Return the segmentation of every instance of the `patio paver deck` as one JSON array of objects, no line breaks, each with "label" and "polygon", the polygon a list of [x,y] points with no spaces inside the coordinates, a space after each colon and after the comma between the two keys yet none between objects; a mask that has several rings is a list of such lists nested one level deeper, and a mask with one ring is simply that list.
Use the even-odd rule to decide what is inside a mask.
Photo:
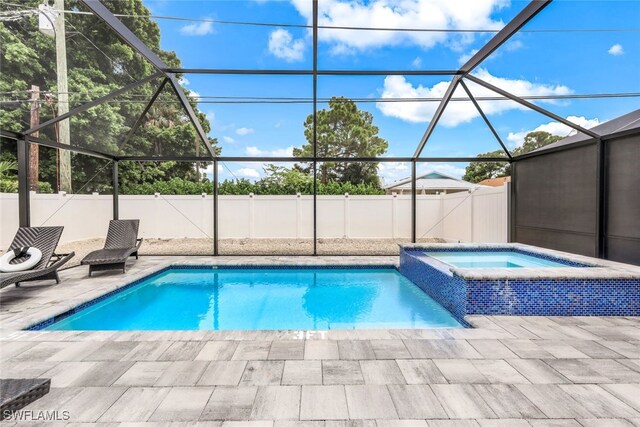
[{"label": "patio paver deck", "polygon": [[[160,331],[156,332],[66,331],[22,331],[18,329],[92,298],[171,263],[315,263],[320,264],[395,263],[394,257],[247,258],[141,257],[126,274],[102,273],[88,280],[85,267],[62,271],[62,284],[55,286],[32,284],[0,291],[0,377],[52,377],[51,393],[24,409],[35,411],[68,411],[69,420],[51,422],[46,425],[117,425],[132,422],[153,426],[288,427],[581,426],[640,426],[640,317],[539,317],[473,316],[468,319],[475,327],[471,329],[318,331]],[[34,425],[28,421],[2,424]]]}]

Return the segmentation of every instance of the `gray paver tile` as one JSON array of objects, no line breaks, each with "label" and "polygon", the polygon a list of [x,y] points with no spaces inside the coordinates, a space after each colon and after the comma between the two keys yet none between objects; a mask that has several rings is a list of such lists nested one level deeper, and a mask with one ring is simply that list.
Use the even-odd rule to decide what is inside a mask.
[{"label": "gray paver tile", "polygon": [[535,405],[549,418],[590,418],[594,416],[582,405],[562,390],[558,385],[536,384],[519,384],[515,386]]},{"label": "gray paver tile", "polygon": [[268,356],[268,360],[287,360],[304,359],[304,341],[300,340],[290,340],[288,341],[273,341]]},{"label": "gray paver tile", "polygon": [[376,426],[379,427],[427,427],[427,424],[425,420],[413,419],[401,419],[397,420],[391,419],[387,419],[385,420],[376,420]]},{"label": "gray paver tile", "polygon": [[489,359],[498,359],[517,358],[517,355],[510,350],[502,343],[496,339],[484,339],[480,340],[468,340],[469,344],[473,346],[484,358]]},{"label": "gray paver tile", "polygon": [[68,387],[77,381],[95,367],[97,362],[61,362],[42,375],[51,378],[51,387]]},{"label": "gray paver tile", "polygon": [[496,418],[496,415],[471,385],[461,384],[438,384],[430,386],[450,418],[474,419],[479,418]]},{"label": "gray paver tile", "polygon": [[222,427],[273,427],[273,421],[262,420],[260,421],[225,421],[222,423]]},{"label": "gray paver tile", "polygon": [[280,385],[284,366],[284,361],[260,361],[252,360],[247,363],[240,381],[240,386],[253,385]]},{"label": "gray paver tile", "polygon": [[447,358],[462,359],[472,359],[483,358],[466,340],[404,340],[405,345],[409,351],[413,358],[418,358],[443,359]]},{"label": "gray paver tile", "polygon": [[635,409],[640,411],[640,384],[606,384],[601,386],[610,393]]},{"label": "gray paver tile", "polygon": [[508,384],[529,383],[529,381],[515,369],[504,360],[475,360],[471,362],[482,374],[486,379],[488,383],[501,383]]},{"label": "gray paver tile", "polygon": [[236,386],[238,385],[246,367],[247,361],[211,361],[198,381],[197,385],[221,385]]},{"label": "gray paver tile", "polygon": [[205,344],[201,350],[195,358],[195,360],[231,360],[238,346],[238,342],[234,341],[210,341],[205,343]]},{"label": "gray paver tile", "polygon": [[395,408],[387,387],[376,385],[346,385],[345,390],[349,412],[349,418],[354,419],[397,419],[398,415]]},{"label": "gray paver tile", "polygon": [[139,361],[141,362],[136,362],[121,376],[115,381],[114,385],[121,386],[151,386],[155,384],[160,376],[168,369],[171,364],[172,363],[167,361],[163,362],[151,362]]},{"label": "gray paver tile", "polygon": [[305,345],[304,358],[310,360],[339,359],[339,353],[337,341],[329,340],[306,340]]},{"label": "gray paver tile", "polygon": [[345,393],[344,386],[336,385],[323,386],[309,385],[303,385],[301,393],[301,397],[300,420],[342,420],[349,419],[349,415]]},{"label": "gray paver tile", "polygon": [[487,381],[486,377],[478,370],[470,360],[462,359],[441,359],[437,360],[433,360],[438,369],[450,383],[486,383]]},{"label": "gray paver tile", "polygon": [[204,371],[208,366],[208,362],[204,361],[173,361],[168,367],[160,376],[154,386],[191,386],[196,384],[202,375]]},{"label": "gray paver tile", "polygon": [[171,343],[167,341],[159,341],[157,342],[149,341],[147,342],[140,342],[128,353],[120,360],[125,361],[156,361],[169,347]]},{"label": "gray paver tile", "polygon": [[376,359],[403,359],[412,358],[404,343],[402,340],[371,340],[370,342]]},{"label": "gray paver tile", "polygon": [[467,420],[463,419],[455,420],[449,420],[445,419],[443,420],[426,420],[428,426],[431,427],[477,427],[480,425],[474,420]]},{"label": "gray paver tile", "polygon": [[397,360],[397,363],[402,373],[406,380],[407,384],[430,384],[447,383],[446,379],[433,361],[429,360]]},{"label": "gray paver tile", "polygon": [[388,384],[407,384],[395,360],[364,360],[359,362],[365,384],[379,384],[383,385]]},{"label": "gray paver tile", "polygon": [[513,385],[503,384],[483,384],[474,386],[477,392],[499,418],[545,418],[546,416]]},{"label": "gray paver tile", "polygon": [[257,391],[257,387],[216,387],[213,392],[201,415],[201,420],[248,420],[251,412]]},{"label": "gray paver tile", "polygon": [[324,422],[326,427],[376,427],[379,420],[342,420],[338,421],[334,420],[328,420]]},{"label": "gray paver tile", "polygon": [[[605,383],[610,382],[609,378],[590,367],[580,359],[556,359],[544,361],[550,366],[572,382],[575,383]],[[600,359],[598,362],[602,362]]]},{"label": "gray paver tile", "polygon": [[171,346],[157,359],[161,361],[192,361],[201,351],[205,343],[198,341],[178,341],[171,344]]},{"label": "gray paver tile", "polygon": [[518,340],[509,339],[500,341],[520,358],[525,359],[550,359],[554,358],[553,355],[536,344],[535,341],[527,339],[516,339]]},{"label": "gray paver tile", "polygon": [[94,351],[83,358],[86,361],[118,361],[120,360],[134,349],[139,343],[128,341],[107,341],[102,344]]},{"label": "gray paver tile", "polygon": [[102,414],[108,410],[126,391],[126,387],[82,387],[72,398],[62,404],[60,408],[69,412],[70,421],[79,422],[96,422]]},{"label": "gray paver tile", "polygon": [[577,421],[573,419],[539,419],[537,420],[529,420],[530,424],[534,427],[581,427]]},{"label": "gray paver tile", "polygon": [[147,421],[162,401],[168,395],[170,388],[160,388],[156,387],[152,388],[146,388],[130,388],[101,416],[98,421],[117,421],[121,422],[142,421]]},{"label": "gray paver tile", "polygon": [[194,422],[198,420],[213,391],[213,387],[172,387],[167,395],[157,408],[150,418],[151,421],[189,421]]},{"label": "gray paver tile", "polygon": [[345,360],[352,360],[375,359],[375,354],[370,341],[364,340],[346,340],[342,341],[338,341],[338,346],[340,359]]},{"label": "gray paver tile", "polygon": [[251,413],[250,418],[256,420],[274,420],[287,419],[291,420],[299,418],[300,408],[300,398],[301,390],[299,386],[265,386],[259,388],[254,403]]},{"label": "gray paver tile", "polygon": [[480,419],[476,420],[480,427],[531,427],[531,424],[527,420],[521,419]]},{"label": "gray paver tile", "polygon": [[591,418],[593,419],[583,419],[577,420],[580,425],[584,427],[634,427],[634,425],[631,421],[624,419],[619,419],[603,418],[597,419]]},{"label": "gray paver tile", "polygon": [[303,385],[322,384],[322,362],[319,360],[287,360],[285,362],[282,380],[282,385]]},{"label": "gray paver tile", "polygon": [[111,385],[133,366],[134,362],[116,362],[110,361],[108,362],[93,362],[94,366],[72,382],[72,386],[87,386],[106,387]]},{"label": "gray paver tile", "polygon": [[269,352],[271,345],[271,341],[240,341],[233,355],[232,360],[265,360],[268,358]]},{"label": "gray paver tile", "polygon": [[327,385],[340,384],[364,384],[364,380],[362,374],[359,361],[335,360],[324,360],[322,363],[323,384]]},{"label": "gray paver tile", "polygon": [[429,386],[425,385],[389,385],[388,389],[398,414],[399,418],[406,419],[446,418],[447,414]]},{"label": "gray paver tile", "polygon": [[561,389],[575,400],[579,402],[591,413],[597,418],[632,418],[640,416],[640,413],[618,399],[611,394],[601,388],[600,386],[591,384],[587,385],[578,385],[572,384],[570,385],[560,385]]},{"label": "gray paver tile", "polygon": [[554,369],[541,360],[533,359],[509,359],[507,362],[532,383],[539,384],[550,384],[569,383],[569,380]]}]

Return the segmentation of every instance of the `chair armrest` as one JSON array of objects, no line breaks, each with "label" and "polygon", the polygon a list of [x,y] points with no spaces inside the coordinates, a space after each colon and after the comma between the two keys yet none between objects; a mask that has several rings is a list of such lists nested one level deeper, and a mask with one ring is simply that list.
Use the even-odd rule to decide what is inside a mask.
[{"label": "chair armrest", "polygon": [[[69,252],[71,253],[63,254],[58,254],[54,253],[52,256],[51,261],[54,261],[46,268],[50,268],[57,269],[66,263],[75,256],[75,252]],[[55,256],[55,261],[54,259]]]},{"label": "chair armrest", "polygon": [[136,249],[139,249],[143,241],[143,238],[140,238],[136,239],[137,244],[136,245]]}]

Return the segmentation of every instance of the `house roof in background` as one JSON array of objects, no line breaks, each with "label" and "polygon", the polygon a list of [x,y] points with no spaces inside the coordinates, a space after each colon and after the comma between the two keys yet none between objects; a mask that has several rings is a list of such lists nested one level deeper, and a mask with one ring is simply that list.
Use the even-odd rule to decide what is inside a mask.
[{"label": "house roof in background", "polygon": [[[478,184],[474,184],[436,171],[431,171],[416,177],[416,188],[420,190],[425,189],[432,189],[436,190],[440,189],[445,190],[456,190],[473,189],[479,186]],[[411,177],[387,184],[384,188],[388,190],[409,190],[412,188],[411,183]]]},{"label": "house roof in background", "polygon": [[477,184],[482,185],[494,187],[499,187],[503,185],[507,182],[511,182],[511,178],[510,176],[506,176],[504,177],[490,178],[481,181]]}]

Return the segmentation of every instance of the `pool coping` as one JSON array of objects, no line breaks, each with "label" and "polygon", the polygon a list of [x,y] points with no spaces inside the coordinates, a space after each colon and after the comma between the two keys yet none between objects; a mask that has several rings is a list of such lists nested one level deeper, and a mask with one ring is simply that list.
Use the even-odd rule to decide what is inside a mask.
[{"label": "pool coping", "polygon": [[414,251],[419,250],[485,249],[508,250],[517,250],[527,253],[549,257],[568,262],[587,265],[584,267],[560,267],[526,268],[511,269],[507,268],[462,268],[454,267],[433,258],[419,258],[423,261],[445,273],[469,280],[497,280],[540,279],[562,280],[573,279],[640,279],[640,267],[602,259],[585,256],[518,243],[502,243],[498,244],[486,243],[427,243],[425,244],[403,244],[399,245],[402,250]]}]

